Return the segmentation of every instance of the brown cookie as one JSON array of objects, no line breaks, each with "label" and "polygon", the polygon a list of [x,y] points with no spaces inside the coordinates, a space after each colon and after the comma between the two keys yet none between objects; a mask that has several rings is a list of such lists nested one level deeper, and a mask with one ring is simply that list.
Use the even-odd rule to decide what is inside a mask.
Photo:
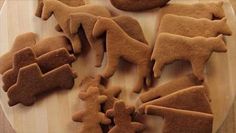
[{"label": "brown cookie", "polygon": [[0,57],[0,74],[4,74],[3,73],[11,68],[12,60],[12,58],[15,52],[17,52],[19,50],[23,49],[23,48],[35,45],[37,41],[37,35],[35,33],[29,32],[27,33],[25,33],[17,36],[14,41],[10,50],[6,53],[1,56]]},{"label": "brown cookie", "polygon": [[115,125],[108,133],[135,133],[140,131],[144,129],[144,126],[140,123],[136,122],[132,122],[132,118],[131,117],[132,113],[134,113],[135,109],[134,107],[126,107],[125,103],[124,102],[120,100],[120,101],[115,102],[113,109],[108,110],[106,113],[107,116],[109,117],[113,117]]},{"label": "brown cookie", "polygon": [[7,92],[9,99],[9,106],[13,106],[19,103],[21,103],[24,105],[29,106],[33,104],[36,100],[36,97],[41,94],[45,92],[51,91],[57,89],[70,89],[72,88],[74,84],[74,80],[77,76],[76,75],[68,64],[61,66],[48,72],[44,74],[43,75],[39,67],[36,63],[20,68],[16,84],[9,88],[8,93]]},{"label": "brown cookie", "polygon": [[[170,81],[157,87],[152,88],[145,92],[140,95],[140,100],[143,102],[147,102],[155,99],[160,98],[175,92],[180,90],[183,89],[193,86],[202,85],[203,83],[203,81],[198,80],[193,74],[190,74],[183,76],[176,79]],[[206,91],[207,96],[208,95],[208,91]]]},{"label": "brown cookie", "polygon": [[170,108],[157,106],[152,105],[148,105],[147,107],[146,105],[145,112],[146,114],[151,115],[159,116],[164,118],[164,122],[163,133],[212,133],[213,121],[213,116],[214,115],[205,113],[192,111],[183,110]]},{"label": "brown cookie", "polygon": [[[60,1],[68,5],[68,6],[72,6],[73,7],[85,5],[85,4],[84,0],[57,0]],[[42,13],[43,5],[43,0],[38,0],[37,10],[36,11],[35,16],[40,17],[41,17]]]},{"label": "brown cookie", "polygon": [[178,3],[168,4],[162,8],[160,9],[159,16],[159,20],[161,20],[164,15],[169,14],[173,14],[181,16],[187,16],[195,18],[205,18],[212,19],[216,18],[220,19],[224,17],[225,17],[225,15],[223,7],[223,3],[222,1],[220,2],[214,2],[204,3],[186,4],[182,4]]},{"label": "brown cookie", "polygon": [[4,91],[7,91],[9,87],[10,87],[16,83],[19,70],[23,67],[31,64],[36,63],[38,64],[43,74],[54,69],[62,65],[67,64],[71,64],[74,60],[75,62],[75,58],[74,56],[69,54],[67,50],[64,48],[63,48],[49,52],[37,58],[35,54],[32,49],[32,48],[27,47],[29,48],[25,48],[17,52],[14,56],[12,69],[9,70],[4,73],[2,79],[4,84],[3,87]]},{"label": "brown cookie", "polygon": [[167,64],[171,63],[177,60],[186,60],[190,62],[192,66],[193,72],[193,73],[199,80],[203,80],[204,78],[204,70],[205,64],[208,60],[213,52],[226,52],[227,50],[225,42],[223,41],[223,37],[224,36],[220,35],[217,37],[212,37],[208,38],[202,37],[196,37],[192,38],[178,35],[175,35],[167,33],[160,33],[157,39],[154,50],[152,54],[152,60],[156,60],[153,69],[155,78],[156,77],[160,77],[162,68]]},{"label": "brown cookie", "polygon": [[97,75],[99,76],[93,77],[88,77],[83,80],[80,87],[83,91],[85,91],[90,87],[98,87],[100,91],[101,94],[107,96],[107,100],[102,104],[102,111],[105,111],[106,113],[107,110],[112,108],[115,102],[116,101],[117,101],[119,96],[121,92],[121,88],[119,87],[114,87],[116,86],[111,87],[107,87],[103,85],[101,80],[101,76]]},{"label": "brown cookie", "polygon": [[168,95],[143,104],[139,107],[139,111],[140,113],[144,113],[144,110],[147,105],[151,105],[162,106],[170,108],[180,109],[185,110],[195,111],[200,112],[212,114],[212,112],[209,101],[206,95],[204,90],[205,90],[204,86],[196,86],[192,87],[183,89]]},{"label": "brown cookie", "polygon": [[[83,13],[76,13],[70,15],[70,28],[71,34],[77,34],[80,27],[82,27],[85,33],[87,39],[91,47],[95,52],[96,56],[96,64],[95,66],[99,67],[101,66],[105,50],[104,45],[104,39],[102,38],[95,38],[92,36],[92,32],[95,24],[97,20],[97,16],[91,15],[93,14]],[[140,25],[137,20],[133,19],[132,17],[126,16],[118,16],[112,18],[129,36],[135,39],[144,43],[147,43],[146,38],[145,40],[144,34]]]},{"label": "brown cookie", "polygon": [[166,3],[170,1],[171,0],[110,0],[111,4],[117,8],[121,10],[130,11],[141,11],[155,8],[164,6]]},{"label": "brown cookie", "polygon": [[[32,33],[25,33],[27,34],[19,35],[14,41],[12,49],[4,55],[0,57],[0,65],[1,63],[0,70],[0,74],[2,74],[8,70],[12,68],[13,58],[14,54],[18,51],[26,47],[31,47],[33,50],[37,58],[39,56],[54,50],[61,48],[65,48],[69,51],[71,51],[71,45],[69,41],[65,36],[61,36],[49,37],[36,42],[36,34]],[[31,36],[28,36],[29,35]]]},{"label": "brown cookie", "polygon": [[106,33],[106,44],[107,58],[107,62],[106,67],[102,75],[104,78],[108,78],[112,76],[115,72],[119,63],[120,59],[123,59],[136,65],[137,65],[138,75],[138,79],[133,90],[135,92],[140,92],[143,86],[144,81],[148,79],[149,73],[150,58],[151,52],[151,48],[144,43],[134,39],[127,34],[124,30],[122,30],[116,22],[109,18],[100,17],[95,24],[93,31],[93,36],[95,37],[99,37],[105,33]]},{"label": "brown cookie", "polygon": [[169,14],[167,14],[162,18],[159,29],[158,30],[159,33],[167,32],[168,33],[186,36],[191,37],[201,36],[208,37],[214,37],[220,34],[229,35],[233,34],[232,33],[232,32],[227,24],[227,20],[228,19],[224,18],[220,20],[211,20],[204,18],[198,19],[190,17],[184,16],[180,16]]},{"label": "brown cookie", "polygon": [[72,119],[77,122],[82,122],[82,124],[80,127],[80,133],[102,133],[102,130],[100,124],[102,124],[107,125],[111,123],[111,120],[105,116],[105,114],[101,112],[101,104],[105,102],[107,98],[105,95],[101,95],[98,87],[89,87],[87,91],[85,92],[81,92],[79,93],[79,97],[84,103],[84,110],[77,113],[73,115]]},{"label": "brown cookie", "polygon": [[74,53],[77,54],[81,52],[81,41],[78,34],[72,34],[70,33],[69,24],[69,17],[71,13],[75,13],[84,12],[92,14],[96,16],[112,17],[111,16],[111,14],[108,9],[102,6],[94,5],[86,5],[78,7],[71,7],[59,1],[55,0],[44,0],[44,3],[42,15],[42,19],[45,20],[49,19],[53,14],[62,30],[68,38],[71,41]]}]

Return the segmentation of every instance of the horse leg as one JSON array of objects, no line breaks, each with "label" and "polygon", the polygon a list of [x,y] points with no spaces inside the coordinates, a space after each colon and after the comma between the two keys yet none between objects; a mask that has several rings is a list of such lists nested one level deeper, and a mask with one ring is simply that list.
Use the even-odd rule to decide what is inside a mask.
[{"label": "horse leg", "polygon": [[137,67],[138,75],[138,79],[134,88],[133,87],[133,92],[137,93],[141,93],[140,92],[143,86],[144,82],[145,79],[148,74],[147,75],[148,71],[148,66],[145,62],[144,64],[138,64]]},{"label": "horse leg", "polygon": [[165,62],[157,60],[155,60],[154,67],[153,66],[154,76],[155,78],[159,78],[161,74],[161,71],[165,63]]},{"label": "horse leg", "polygon": [[55,27],[55,30],[59,32],[63,32],[63,31],[59,24],[58,23]]},{"label": "horse leg", "polygon": [[205,64],[204,66],[205,62],[206,61],[199,59],[193,59],[191,62],[192,67],[193,71],[193,73],[199,80],[203,80],[204,78],[204,68]]},{"label": "horse leg", "polygon": [[75,54],[79,54],[81,52],[82,46],[81,41],[78,34],[73,34],[75,35],[70,35],[70,37],[69,37],[71,41],[72,46],[74,53]]},{"label": "horse leg", "polygon": [[104,71],[102,75],[103,75],[104,78],[110,78],[115,72],[119,62],[119,56],[111,54],[110,55],[108,51],[107,55],[108,59],[107,58],[107,63]]},{"label": "horse leg", "polygon": [[102,63],[104,56],[104,51],[105,53],[104,48],[104,46],[102,42],[103,41],[98,41],[94,43],[93,48],[95,52],[96,60],[96,64],[95,65],[96,67],[100,67]]}]

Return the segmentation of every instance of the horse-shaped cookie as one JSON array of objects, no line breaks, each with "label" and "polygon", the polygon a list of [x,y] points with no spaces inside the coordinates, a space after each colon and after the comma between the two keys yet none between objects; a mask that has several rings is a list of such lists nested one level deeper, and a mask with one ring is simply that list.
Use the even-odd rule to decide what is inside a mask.
[{"label": "horse-shaped cookie", "polygon": [[205,64],[208,60],[213,52],[226,52],[227,50],[225,42],[223,40],[223,35],[219,35],[218,37],[212,37],[208,38],[202,37],[196,37],[192,38],[178,35],[175,35],[167,33],[160,33],[157,38],[157,42],[155,45],[154,50],[152,54],[152,58],[155,62],[153,69],[155,78],[156,77],[160,77],[162,68],[167,64],[171,63],[177,60],[186,60],[190,62],[193,70],[193,74],[200,80],[204,80],[204,70]]},{"label": "horse-shaped cookie", "polygon": [[[104,55],[104,51],[105,47],[103,43],[104,43],[103,38],[96,38],[92,36],[92,32],[95,24],[97,20],[97,16],[91,15],[93,14],[83,13],[76,13],[70,15],[70,30],[72,34],[77,34],[80,27],[82,27],[84,31],[88,41],[91,47],[95,52],[96,56],[96,65],[94,65],[98,67],[101,66]],[[126,16],[118,16],[112,18],[129,36],[144,43],[148,43],[147,42],[145,38],[141,27],[137,20],[133,19],[132,17]]]},{"label": "horse-shaped cookie", "polygon": [[158,30],[159,33],[167,32],[168,33],[174,34],[191,37],[201,36],[206,37],[214,37],[220,34],[226,35],[230,35],[233,33],[232,32],[227,24],[227,20],[228,19],[224,18],[220,20],[211,20],[203,18],[199,19],[194,18],[185,16],[180,16],[169,14],[167,14],[162,18],[159,29]]},{"label": "horse-shaped cookie", "polygon": [[36,63],[29,65],[22,68],[20,68],[16,84],[10,87],[7,93],[9,98],[9,106],[13,106],[19,103],[21,103],[24,105],[29,106],[33,104],[36,100],[36,97],[41,94],[50,91],[58,89],[70,89],[72,88],[74,84],[74,80],[77,76],[76,75],[68,64],[66,64],[50,71],[44,74],[43,75],[39,67]]},{"label": "horse-shaped cookie", "polygon": [[115,102],[113,109],[108,110],[106,113],[107,116],[115,119],[114,120],[115,125],[114,127],[110,129],[108,133],[135,133],[143,130],[144,129],[144,125],[138,122],[132,122],[132,117],[130,116],[134,113],[135,109],[135,108],[131,106],[132,107],[126,107],[125,103],[123,101],[119,100],[120,101]]},{"label": "horse-shaped cookie", "polygon": [[212,133],[213,121],[213,115],[211,114],[193,111],[184,110],[171,108],[158,106],[152,105],[147,105],[145,108],[145,114],[150,115],[158,116],[163,117],[164,121],[164,126],[162,132],[165,133]]},{"label": "horse-shaped cookie", "polygon": [[89,87],[86,92],[81,92],[79,93],[79,97],[84,103],[84,110],[77,113],[73,115],[72,119],[77,122],[82,122],[82,124],[80,128],[80,133],[102,133],[102,130],[100,124],[104,124],[107,125],[111,123],[111,120],[105,116],[105,114],[101,112],[101,104],[105,102],[107,99],[108,98],[104,95],[101,95],[98,87]]},{"label": "horse-shaped cookie", "polygon": [[78,34],[71,34],[69,28],[69,17],[71,13],[75,13],[84,12],[92,14],[97,16],[110,17],[111,17],[111,14],[108,9],[102,6],[94,5],[86,5],[78,7],[71,7],[59,1],[55,0],[44,0],[44,4],[43,8],[42,17],[43,20],[48,20],[53,14],[62,30],[68,38],[71,41],[74,53],[77,54],[81,52],[81,42],[79,37]]},{"label": "horse-shaped cookie", "polygon": [[37,58],[35,54],[32,49],[28,47],[17,52],[14,56],[14,60],[12,69],[9,70],[3,74],[2,80],[4,84],[3,87],[4,91],[7,91],[9,87],[16,83],[19,70],[23,67],[31,64],[36,63],[38,64],[42,72],[45,73],[58,67],[65,64],[70,64],[74,61],[76,60],[75,56],[69,54],[67,50],[64,48],[63,48],[49,52]]},{"label": "horse-shaped cookie", "polygon": [[93,36],[95,37],[99,37],[105,33],[106,33],[106,44],[107,58],[107,62],[106,67],[102,75],[104,78],[108,78],[112,76],[115,72],[119,63],[120,59],[123,59],[136,65],[137,65],[138,73],[138,79],[135,86],[133,90],[135,92],[140,92],[143,86],[144,81],[148,79],[149,73],[150,58],[151,52],[151,48],[144,43],[139,41],[132,38],[119,27],[119,25],[109,18],[100,17],[95,24],[93,31]]}]

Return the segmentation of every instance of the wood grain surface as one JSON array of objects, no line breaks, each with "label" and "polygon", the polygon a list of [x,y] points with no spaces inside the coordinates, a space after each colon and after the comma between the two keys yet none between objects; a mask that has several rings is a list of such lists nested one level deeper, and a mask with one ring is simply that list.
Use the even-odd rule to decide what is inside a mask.
[{"label": "wood grain surface", "polygon": [[[232,108],[229,113],[227,118],[224,123],[220,129],[218,133],[236,133],[236,99],[232,107]],[[14,133],[14,131],[11,126],[6,119],[2,111],[1,106],[0,105],[0,133]],[[234,9],[236,13],[236,0],[230,0],[234,8]],[[4,1],[5,0],[0,0],[0,8],[1,8]]]}]

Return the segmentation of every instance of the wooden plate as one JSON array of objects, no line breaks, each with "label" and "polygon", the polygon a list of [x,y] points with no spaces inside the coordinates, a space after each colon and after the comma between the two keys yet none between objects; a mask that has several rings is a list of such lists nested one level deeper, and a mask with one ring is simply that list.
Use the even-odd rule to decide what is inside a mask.
[{"label": "wooden plate", "polygon": [[[8,99],[6,93],[0,89],[0,103],[4,111],[6,116],[16,131],[20,133],[70,133],[78,131],[79,126],[80,124],[72,121],[71,117],[73,113],[80,109],[80,102],[77,96],[78,92],[78,85],[83,78],[89,75],[94,75],[101,72],[102,68],[98,69],[93,67],[94,61],[91,51],[87,56],[79,58],[73,65],[73,69],[77,71],[79,76],[73,89],[69,91],[66,90],[57,92],[37,101],[33,106],[27,107],[20,105],[11,108],[7,106]],[[228,48],[228,52],[223,54],[215,53],[213,54],[208,63],[206,69],[206,79],[208,79],[212,102],[212,107],[214,114],[214,131],[215,133],[224,120],[234,100],[236,85],[233,79],[236,79],[235,69],[233,69],[236,65],[236,37],[234,32],[233,36],[226,37]],[[46,22],[34,16],[37,0],[7,0],[4,5],[0,14],[0,55],[7,51],[10,47],[15,37],[19,34],[31,31],[39,34],[40,38],[52,36],[59,34],[54,29],[55,24],[55,19],[53,18]],[[132,16],[138,20],[142,26],[146,37],[150,44],[153,45],[155,40],[157,17],[158,9],[139,13],[133,13],[120,11],[112,7],[109,0],[87,0],[87,3],[98,4],[106,6],[110,9],[120,14]],[[135,104],[137,101],[138,95],[130,92],[135,80],[136,69],[130,69],[123,66],[128,64],[121,64],[119,69],[111,79],[109,85],[113,86],[118,85],[124,88],[120,98],[131,104]],[[159,80],[158,85],[159,85],[169,80],[176,78],[189,72],[189,65],[181,62],[177,62],[165,68],[161,79]],[[225,12],[228,19],[228,23],[232,29],[233,32],[236,31],[236,23],[233,10],[230,3],[227,0],[224,4]],[[198,0],[174,0],[171,2],[184,2],[189,3],[198,2]],[[159,123],[163,120],[159,119]],[[156,124],[158,128],[160,124]]]}]

